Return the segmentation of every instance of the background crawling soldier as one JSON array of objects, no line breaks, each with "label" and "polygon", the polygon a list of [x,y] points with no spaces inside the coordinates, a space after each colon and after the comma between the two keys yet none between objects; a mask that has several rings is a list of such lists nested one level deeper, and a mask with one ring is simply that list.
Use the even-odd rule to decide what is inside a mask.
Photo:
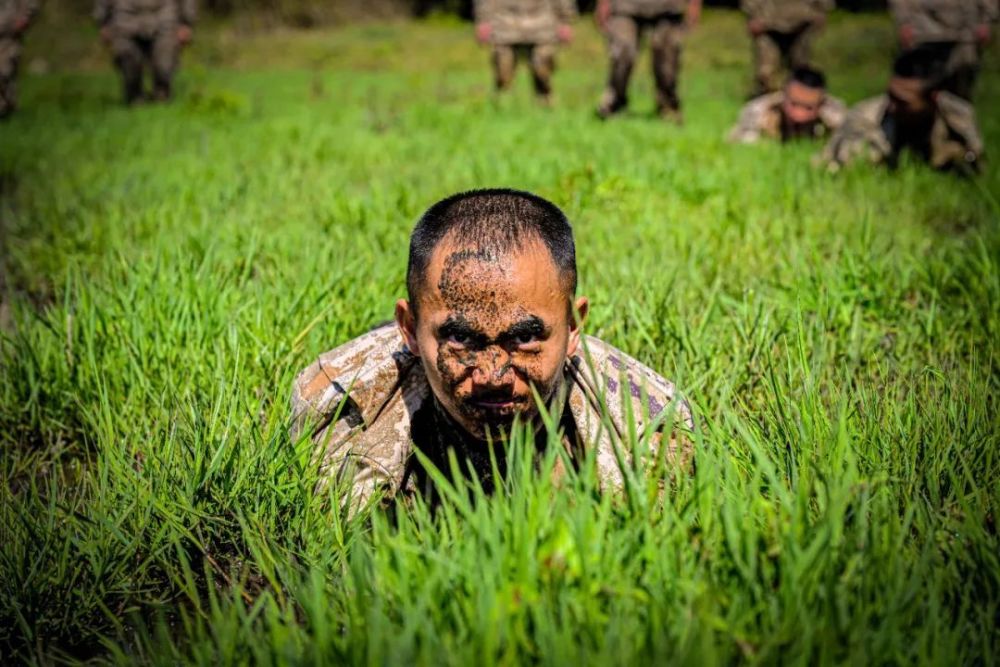
[{"label": "background crawling soldier", "polygon": [[974,87],[980,66],[982,51],[991,39],[992,27],[1000,18],[1000,0],[888,0],[896,24],[900,45],[903,50],[924,49],[932,53],[944,71],[942,83],[943,89],[971,101]]},{"label": "background crawling soldier", "polygon": [[966,100],[942,88],[942,68],[934,53],[916,49],[903,54],[898,58],[886,93],[861,102],[851,109],[844,123],[833,136],[821,157],[829,169],[836,170],[854,160],[866,159],[870,162],[895,166],[904,151],[909,151],[938,169],[953,169],[965,175],[979,170],[983,143],[973,106]]},{"label": "background crawling soldier", "polygon": [[827,94],[825,77],[821,72],[808,68],[799,68],[793,72],[782,90],[755,98],[745,105],[735,127],[729,132],[729,141],[741,143],[753,143],[763,138],[787,141],[801,138],[812,139],[826,136],[840,126],[846,117],[847,109],[842,101]]}]

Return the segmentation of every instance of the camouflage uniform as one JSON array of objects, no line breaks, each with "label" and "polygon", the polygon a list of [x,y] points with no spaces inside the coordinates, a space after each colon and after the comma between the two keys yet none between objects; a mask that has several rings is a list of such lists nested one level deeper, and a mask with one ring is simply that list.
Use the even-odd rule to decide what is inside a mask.
[{"label": "camouflage uniform", "polygon": [[16,78],[22,47],[22,37],[18,29],[18,22],[22,20],[32,21],[39,8],[37,0],[0,0],[0,118],[6,117],[15,110],[17,101]]},{"label": "camouflage uniform", "polygon": [[[449,470],[447,453],[453,443],[461,440],[433,397],[419,359],[412,355],[402,342],[395,325],[378,328],[322,356],[298,376],[294,386],[292,404],[294,419],[293,438],[309,428],[317,445],[323,483],[338,479],[349,483],[353,507],[358,508],[376,493],[388,499],[405,499],[419,494],[433,502],[437,494],[413,453],[415,446],[444,472]],[[632,418],[640,435],[645,427],[655,431],[654,446],[659,446],[663,429],[672,433],[663,455],[683,463],[690,459],[690,443],[674,429],[690,430],[693,426],[689,406],[677,397],[673,385],[630,357],[593,337],[583,337],[580,353],[567,361],[559,394],[568,408],[562,411],[562,441],[571,462],[578,465],[594,447],[596,468],[604,488],[618,488],[624,483],[618,456],[629,462],[631,453],[622,444]],[[452,450],[472,466],[486,490],[493,488],[489,452]],[[675,415],[675,424],[663,425],[663,419]],[[557,465],[557,477],[566,471]]]},{"label": "camouflage uniform", "polygon": [[738,122],[731,130],[728,137],[729,141],[740,143],[753,143],[762,138],[786,141],[795,138],[821,138],[840,127],[847,114],[847,106],[836,97],[827,96],[820,107],[818,119],[811,125],[796,133],[791,130],[786,122],[782,108],[785,98],[785,91],[777,91],[756,98],[747,103],[742,110]]},{"label": "camouflage uniform", "polygon": [[890,98],[885,94],[863,101],[851,109],[844,123],[834,134],[820,157],[830,170],[835,170],[859,158],[878,164],[884,163],[894,167],[903,148],[910,148],[937,169],[976,170],[983,151],[983,142],[978,127],[974,109],[969,102],[953,94],[944,91],[937,93],[934,119],[926,131],[918,135],[908,133],[900,127],[890,110]]},{"label": "camouflage uniform", "polygon": [[195,0],[98,0],[93,14],[99,25],[110,30],[111,49],[122,78],[126,103],[133,103],[143,98],[143,70],[145,61],[150,63],[153,76],[153,94],[155,99],[166,100],[171,96],[171,84],[178,61],[180,48],[177,32],[181,26],[191,27],[195,19]]},{"label": "camouflage uniform", "polygon": [[928,46],[938,52],[938,57],[944,73],[943,88],[966,99],[971,99],[974,84],[979,70],[982,47],[976,40],[975,27],[997,22],[1000,17],[1000,0],[890,0],[890,5],[897,27],[908,26],[913,30],[913,42],[911,48]]},{"label": "camouflage uniform", "polygon": [[578,17],[574,0],[476,0],[475,7],[476,22],[489,24],[492,30],[490,38],[493,48],[492,59],[497,90],[506,90],[512,82],[518,57],[525,57],[530,64],[536,93],[545,98],[551,94],[551,79],[555,66],[555,56],[558,39],[557,29],[561,25],[569,25]]},{"label": "camouflage uniform", "polygon": [[787,61],[789,69],[809,66],[812,41],[821,29],[827,12],[833,9],[835,0],[741,0],[740,7],[748,19],[762,22],[764,30],[759,34],[753,36],[753,44],[755,67],[755,95],[780,90],[784,79],[781,73],[782,60]]},{"label": "camouflage uniform", "polygon": [[611,13],[606,26],[606,31],[610,54],[610,72],[608,86],[601,103],[601,109],[609,113],[627,107],[627,88],[638,50],[640,36],[643,31],[649,30],[653,70],[657,93],[657,106],[661,113],[679,111],[680,105],[677,89],[682,43],[685,32],[685,12],[689,3],[685,0],[611,0]]}]

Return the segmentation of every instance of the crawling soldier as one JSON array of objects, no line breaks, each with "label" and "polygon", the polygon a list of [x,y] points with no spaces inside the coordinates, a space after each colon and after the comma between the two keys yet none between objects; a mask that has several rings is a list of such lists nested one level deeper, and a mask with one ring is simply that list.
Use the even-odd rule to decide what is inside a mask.
[{"label": "crawling soldier", "polygon": [[[602,488],[619,488],[623,482],[621,463],[631,460],[628,436],[633,424],[667,460],[687,461],[689,444],[680,431],[691,427],[691,413],[670,382],[626,354],[580,331],[590,306],[586,297],[576,295],[577,275],[573,234],[567,219],[555,205],[535,195],[511,190],[481,190],[454,195],[434,205],[421,218],[411,236],[407,280],[408,297],[395,303],[395,324],[383,326],[320,356],[296,380],[293,393],[294,435],[308,429],[318,446],[323,479],[344,481],[350,492],[349,506],[356,509],[373,498],[404,499],[419,494],[434,503],[437,491],[414,453],[417,448],[439,469],[448,471],[448,450],[455,452],[463,470],[472,469],[486,491],[494,489],[491,449],[501,475],[505,469],[505,443],[517,423],[534,430],[536,447],[549,442],[538,405],[558,419],[559,439],[572,465],[580,465],[592,451]],[[565,474],[565,467],[557,466],[555,475]]]}]

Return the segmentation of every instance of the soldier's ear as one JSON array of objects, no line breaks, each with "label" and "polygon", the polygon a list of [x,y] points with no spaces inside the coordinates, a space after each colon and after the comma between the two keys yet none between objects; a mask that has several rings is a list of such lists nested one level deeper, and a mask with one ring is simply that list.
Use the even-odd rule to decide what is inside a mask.
[{"label": "soldier's ear", "polygon": [[589,301],[587,297],[581,296],[576,299],[571,310],[572,321],[568,324],[570,328],[567,346],[567,356],[571,356],[575,354],[579,346],[582,327],[589,311]]},{"label": "soldier's ear", "polygon": [[416,318],[414,310],[409,302],[404,299],[399,299],[396,304],[395,309],[395,319],[400,332],[403,339],[412,354],[416,356],[420,356],[419,346],[416,333]]}]

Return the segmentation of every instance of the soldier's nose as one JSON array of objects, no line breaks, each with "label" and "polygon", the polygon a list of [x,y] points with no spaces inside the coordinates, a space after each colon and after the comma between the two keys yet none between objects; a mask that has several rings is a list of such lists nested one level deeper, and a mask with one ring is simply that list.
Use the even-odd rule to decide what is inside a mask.
[{"label": "soldier's nose", "polygon": [[499,346],[494,346],[487,350],[481,357],[482,361],[474,368],[473,379],[476,384],[492,386],[504,386],[513,383],[514,376],[511,357],[509,353]]}]

